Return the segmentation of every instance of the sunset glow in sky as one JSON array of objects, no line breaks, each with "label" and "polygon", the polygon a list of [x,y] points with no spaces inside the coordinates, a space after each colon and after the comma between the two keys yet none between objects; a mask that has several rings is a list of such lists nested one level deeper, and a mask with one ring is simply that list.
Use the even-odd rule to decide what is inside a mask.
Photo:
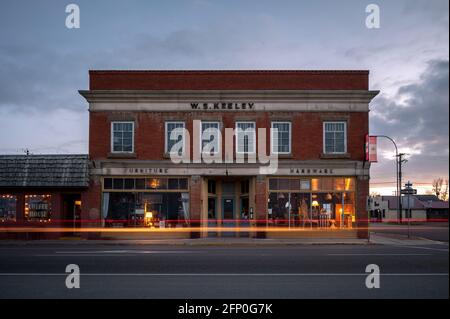
[{"label": "sunset glow in sky", "polygon": [[[87,153],[88,131],[87,104],[78,93],[78,89],[88,89],[88,69],[370,69],[370,89],[382,91],[371,104],[370,133],[388,135],[396,140],[401,151],[409,154],[404,169],[404,181],[411,180],[421,193],[430,189],[432,180],[438,177],[448,178],[449,140],[449,112],[448,79],[449,71],[448,0],[363,1],[359,0],[329,1],[236,1],[191,0],[177,1],[125,1],[87,0],[71,1],[80,7],[81,29],[67,29],[65,7],[69,2],[54,0],[31,1],[4,0],[0,7],[0,153],[20,154],[27,147],[33,154],[54,153]],[[373,164],[371,171],[371,190],[390,196],[395,187],[394,149],[388,140],[379,140],[379,163]],[[378,29],[367,29],[365,7],[371,3],[379,4],[382,26]]]}]

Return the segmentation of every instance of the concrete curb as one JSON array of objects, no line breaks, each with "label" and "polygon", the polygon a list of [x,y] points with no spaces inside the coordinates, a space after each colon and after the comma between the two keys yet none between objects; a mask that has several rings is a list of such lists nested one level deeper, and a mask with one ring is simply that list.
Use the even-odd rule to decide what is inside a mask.
[{"label": "concrete curb", "polygon": [[75,240],[45,240],[23,241],[16,241],[6,240],[0,241],[0,247],[9,246],[26,246],[49,245],[127,245],[150,245],[173,246],[214,246],[227,247],[232,246],[236,247],[261,246],[292,246],[297,245],[301,246],[308,245],[370,245],[374,244],[364,239],[337,240],[333,239],[312,240],[308,241],[304,239],[300,240],[279,240],[267,239],[245,240],[214,240],[192,239],[187,240],[179,239],[177,240]]}]

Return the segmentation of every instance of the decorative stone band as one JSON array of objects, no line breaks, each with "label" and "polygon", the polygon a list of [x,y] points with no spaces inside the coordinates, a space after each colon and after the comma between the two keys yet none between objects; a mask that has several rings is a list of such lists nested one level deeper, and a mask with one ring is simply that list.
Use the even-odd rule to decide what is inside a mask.
[{"label": "decorative stone band", "polygon": [[326,90],[304,91],[279,90],[277,91],[78,91],[89,103],[89,111],[143,111],[166,112],[222,112],[226,111],[239,112],[291,111],[342,112],[368,112],[370,102],[380,91],[348,90]]},{"label": "decorative stone band", "polygon": [[[203,167],[190,167],[185,165],[178,167],[167,167],[156,165],[139,165],[141,166],[115,167],[104,167],[91,170],[91,174],[95,175],[112,176],[151,176],[155,175],[168,176],[190,176],[194,175],[205,176],[253,176],[261,174],[258,166],[246,167],[233,167],[232,165],[227,167],[209,167],[206,165]],[[327,167],[320,165],[316,166],[304,165],[305,166],[298,165],[287,167],[281,167],[272,175],[281,176],[369,176],[369,166],[364,167],[359,165],[347,165],[344,167],[335,167],[331,166]]]}]

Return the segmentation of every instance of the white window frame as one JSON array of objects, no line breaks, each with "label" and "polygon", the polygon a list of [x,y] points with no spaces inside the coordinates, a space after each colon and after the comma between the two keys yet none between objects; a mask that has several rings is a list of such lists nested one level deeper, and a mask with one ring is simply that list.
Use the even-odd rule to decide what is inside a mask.
[{"label": "white window frame", "polygon": [[[111,128],[110,126],[111,134],[111,138],[110,142],[111,148],[111,153],[122,154],[130,154],[134,153],[134,149],[135,145],[134,146],[135,132],[135,125],[134,121],[111,121]],[[131,151],[114,151],[114,124],[129,124],[131,123],[132,125],[132,147]]]},{"label": "white window frame", "polygon": [[[256,122],[254,121],[236,121],[235,126],[235,130],[236,134],[235,135],[235,139],[236,143],[235,144],[235,152],[238,154],[255,154],[256,152]],[[238,124],[253,124],[254,133],[253,138],[253,150],[251,151],[245,152],[239,152],[239,148],[238,141],[239,141],[238,136]]]},{"label": "white window frame", "polygon": [[[271,127],[270,131],[271,139],[270,144],[271,154],[291,154],[292,152],[292,122],[288,121],[272,121],[271,123]],[[274,125],[275,123],[288,124],[289,124],[289,151],[287,152],[282,152],[274,151]]]},{"label": "white window frame", "polygon": [[182,124],[183,129],[182,140],[183,145],[182,154],[183,156],[185,153],[185,146],[186,148],[185,141],[185,122],[183,121],[178,121],[174,120],[172,121],[166,121],[165,124],[165,154],[171,154],[169,150],[168,149],[169,136],[168,135],[168,124]]},{"label": "white window frame", "polygon": [[221,141],[222,137],[221,134],[219,134],[218,147],[217,146],[218,150],[217,151],[212,153],[204,152],[203,149],[203,141],[202,137],[203,133],[203,124],[217,124],[219,133],[221,132],[221,122],[219,121],[200,121],[200,144],[201,153],[204,154],[208,154],[217,155],[221,153]]},{"label": "white window frame", "polygon": [[[326,154],[346,154],[347,152],[347,121],[324,121],[323,124],[323,153]],[[327,152],[326,149],[326,124],[341,124],[343,123],[344,125],[344,151],[342,152]]]}]

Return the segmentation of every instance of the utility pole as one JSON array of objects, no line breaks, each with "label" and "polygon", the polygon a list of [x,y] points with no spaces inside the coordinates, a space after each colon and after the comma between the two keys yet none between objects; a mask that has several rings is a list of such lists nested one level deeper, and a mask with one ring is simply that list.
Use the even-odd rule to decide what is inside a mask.
[{"label": "utility pole", "polygon": [[[399,184],[401,189],[402,181],[402,164],[407,162],[407,160],[403,158],[403,157],[407,155],[406,153],[400,153],[396,156],[398,156],[397,163],[398,161],[398,186]],[[399,223],[402,223],[402,217],[403,213],[402,208],[402,200],[400,200],[398,201],[399,205],[399,215],[398,217]],[[401,199],[401,193],[400,191],[398,195]],[[401,190],[402,189],[398,190],[401,191]]]},{"label": "utility pole", "polygon": [[407,211],[406,209],[407,214],[405,214],[405,219],[407,216],[408,220],[408,238],[410,238],[410,225],[412,214],[412,209],[413,205],[411,205],[411,200],[410,196],[413,195],[417,194],[417,189],[413,189],[412,186],[413,185],[409,180],[405,185],[404,189],[402,189],[402,194],[406,195],[407,202],[406,207],[407,205]]}]

